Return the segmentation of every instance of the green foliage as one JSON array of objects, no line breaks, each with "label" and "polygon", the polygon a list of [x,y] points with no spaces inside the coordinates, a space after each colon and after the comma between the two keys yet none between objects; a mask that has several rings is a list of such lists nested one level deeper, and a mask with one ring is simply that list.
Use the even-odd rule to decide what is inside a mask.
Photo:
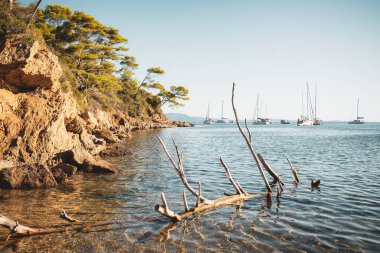
[{"label": "green foliage", "polygon": [[26,29],[26,20],[30,12],[31,11],[27,8],[22,7],[15,2],[11,11],[10,8],[9,1],[4,0],[0,0],[0,36],[1,40],[4,40],[6,35],[13,34],[19,34],[23,33]]},{"label": "green foliage", "polygon": [[177,107],[184,106],[184,104],[180,103],[180,100],[184,101],[189,99],[188,95],[189,91],[185,87],[181,86],[170,86],[170,90],[165,89],[165,87],[159,83],[155,83],[151,85],[150,84],[150,88],[153,88],[158,90],[159,91],[157,95],[158,98],[160,98],[160,102],[155,108],[157,112],[161,107],[167,103],[168,103],[170,107]]},{"label": "green foliage", "polygon": [[71,12],[70,8],[57,5],[48,5],[44,10],[40,10],[37,14],[36,25],[42,32],[48,44],[61,54],[61,58],[66,62],[74,74],[79,90],[83,91],[90,88],[94,88],[103,92],[120,90],[122,86],[119,79],[115,74],[117,70],[114,62],[120,59],[119,53],[127,49],[119,44],[127,42],[127,39],[122,37],[116,28],[106,27],[90,15],[80,11]]}]

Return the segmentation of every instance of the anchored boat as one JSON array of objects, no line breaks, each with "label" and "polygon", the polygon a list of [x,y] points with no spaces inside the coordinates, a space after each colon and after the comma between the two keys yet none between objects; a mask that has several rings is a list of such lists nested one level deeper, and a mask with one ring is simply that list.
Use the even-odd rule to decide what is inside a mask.
[{"label": "anchored boat", "polygon": [[214,124],[214,122],[210,117],[210,105],[209,103],[208,108],[205,120],[204,119],[204,124]]},{"label": "anchored boat", "polygon": [[357,115],[356,119],[353,120],[348,122],[348,124],[365,124],[364,117],[359,117],[358,108],[359,110],[359,99],[358,97],[357,104]]}]

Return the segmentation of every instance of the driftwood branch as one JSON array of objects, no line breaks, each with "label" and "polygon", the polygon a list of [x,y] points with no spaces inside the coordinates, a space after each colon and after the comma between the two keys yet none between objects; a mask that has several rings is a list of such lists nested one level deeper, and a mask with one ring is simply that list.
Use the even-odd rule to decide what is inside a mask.
[{"label": "driftwood branch", "polygon": [[[156,135],[165,153],[169,159],[185,187],[196,197],[198,198],[198,193],[191,187],[186,178],[183,168],[183,154],[179,152],[178,147],[174,140],[173,139],[174,146],[175,146],[178,158],[178,164],[176,164],[174,160],[170,154],[161,138],[157,135]],[[202,203],[207,202],[207,199],[200,195],[200,200]]]},{"label": "driftwood branch", "polygon": [[[178,159],[178,164],[174,161],[161,138],[157,136],[163,149],[186,188],[196,197],[196,204],[191,208],[188,207],[185,190],[183,191],[182,196],[184,207],[184,212],[177,213],[170,210],[166,201],[164,193],[161,193],[162,205],[156,205],[155,210],[160,213],[160,214],[169,218],[173,221],[179,221],[194,214],[217,208],[223,206],[229,205],[241,202],[255,197],[264,196],[263,194],[249,194],[242,188],[238,181],[235,182],[227,166],[222,157],[220,157],[220,161],[226,173],[226,175],[236,192],[235,194],[223,193],[227,196],[212,200],[207,200],[202,197],[202,188],[201,181],[198,182],[198,192],[195,191],[188,183],[185,176],[183,168],[183,153],[180,152],[177,144],[173,141]],[[275,179],[279,185],[277,189],[277,193],[278,205],[284,183],[279,175],[275,173],[261,155],[256,155],[252,145],[252,136],[245,119],[245,126],[248,133],[249,137],[245,134],[240,125],[234,101],[235,82],[232,89],[232,105],[236,122],[240,132],[244,138],[255,161],[258,167],[268,192],[266,195],[268,208],[272,205],[272,190],[267,180],[261,165],[261,162],[268,172]],[[295,171],[295,177],[298,183],[298,177]],[[291,165],[292,170],[294,170]]]},{"label": "driftwood branch", "polygon": [[155,210],[161,214],[162,215],[172,219],[173,220],[180,221],[181,219],[181,217],[180,216],[169,209],[166,201],[164,193],[161,193],[162,205],[163,206],[157,205],[155,206]]},{"label": "driftwood branch", "polygon": [[245,117],[245,126],[249,135],[249,142],[252,143],[252,136],[247,123],[247,119]]},{"label": "driftwood branch", "polygon": [[264,167],[273,178],[274,179],[274,183],[276,183],[278,182],[281,187],[281,189],[284,184],[283,180],[281,178],[278,174],[274,172],[270,165],[269,165],[261,154],[258,154],[258,157],[260,161]]},{"label": "driftwood branch", "polygon": [[186,212],[190,210],[189,209],[186,196],[185,189],[183,192],[183,196],[184,208]]},{"label": "driftwood branch", "polygon": [[237,194],[241,195],[242,193],[242,192],[239,187],[235,182],[233,179],[231,174],[229,170],[222,157],[220,157],[220,161],[224,168],[226,173],[227,177],[231,183],[232,185],[235,189]]},{"label": "driftwood branch", "polygon": [[254,159],[262,177],[268,192],[272,192],[272,190],[265,175],[258,158],[253,148],[252,144],[242,129],[240,125],[236,109],[234,102],[235,83],[233,83],[232,94],[232,98],[231,100],[237,126],[238,126],[240,132],[244,138],[251,153]]},{"label": "driftwood branch", "polygon": [[0,226],[2,226],[8,229],[9,231],[9,233],[6,239],[6,242],[13,234],[25,236],[35,234],[41,232],[41,230],[39,229],[35,229],[22,225],[17,221],[15,221],[5,216],[0,215]]},{"label": "driftwood branch", "polygon": [[80,220],[73,218],[67,215],[67,214],[63,207],[61,207],[62,213],[60,214],[60,218],[61,218],[70,222],[81,222]]},{"label": "driftwood branch", "polygon": [[243,194],[247,194],[247,193],[242,187],[238,181],[236,182],[238,187],[239,187],[239,189]]},{"label": "driftwood branch", "polygon": [[290,166],[292,173],[294,177],[294,183],[298,184],[299,183],[299,179],[297,171],[295,170],[292,164],[286,155],[286,158]]},{"label": "driftwood branch", "polygon": [[199,181],[198,184],[198,196],[196,201],[196,205],[194,206],[198,207],[200,204],[201,203],[200,198],[202,189],[201,186],[201,181]]},{"label": "driftwood branch", "polygon": [[169,218],[173,221],[180,221],[184,218],[194,215],[194,214],[203,212],[224,206],[225,206],[241,202],[246,200],[249,199],[262,196],[262,194],[243,194],[241,195],[232,195],[220,198],[210,201],[206,204],[207,203],[201,203],[198,207],[194,207],[189,210],[190,211],[185,211],[177,214],[170,210],[167,211],[169,212],[165,212],[164,208],[158,205],[156,205],[155,210],[160,213],[160,214]]},{"label": "driftwood branch", "polygon": [[173,221],[180,221],[182,218],[190,216],[196,213],[202,212],[222,206],[233,204],[244,200],[253,198],[261,195],[257,194],[249,194],[241,187],[239,183],[234,181],[229,170],[221,157],[220,159],[229,180],[236,190],[236,194],[225,194],[229,196],[225,197],[219,198],[215,200],[210,200],[202,201],[202,188],[201,181],[198,182],[198,193],[187,183],[186,178],[183,171],[183,161],[182,156],[183,156],[174,140],[173,141],[176,151],[178,158],[178,165],[171,156],[161,138],[157,136],[163,149],[166,154],[186,187],[197,199],[195,206],[190,209],[187,202],[185,190],[182,194],[184,208],[184,212],[180,213],[176,213],[169,209],[164,193],[161,193],[162,205],[156,205],[155,210],[162,215],[169,218]]}]

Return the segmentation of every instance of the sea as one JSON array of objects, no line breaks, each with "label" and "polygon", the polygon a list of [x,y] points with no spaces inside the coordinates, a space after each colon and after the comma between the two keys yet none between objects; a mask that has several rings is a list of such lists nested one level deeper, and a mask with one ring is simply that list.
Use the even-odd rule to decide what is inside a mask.
[{"label": "sea", "polygon": [[[322,126],[299,127],[293,122],[287,126],[276,122],[271,125],[248,125],[252,135],[252,144],[256,153],[260,153],[276,173],[281,176],[285,184],[281,196],[277,197],[277,185],[272,184],[273,192],[269,197],[262,178],[244,139],[235,124],[196,125],[189,128],[174,128],[140,131],[134,132],[132,137],[123,141],[130,154],[123,157],[106,159],[119,166],[119,174],[107,175],[79,173],[65,183],[53,189],[27,190],[0,190],[0,213],[28,226],[61,230],[55,233],[18,238],[12,238],[6,242],[7,230],[0,228],[0,252],[380,252],[380,123],[369,123],[362,125],[351,125],[341,122],[325,122]],[[179,213],[184,211],[182,195],[185,188],[158,141],[157,136],[162,138],[173,158],[177,158],[172,140],[174,139],[183,155],[183,168],[190,185],[197,190],[201,180],[203,196],[210,200],[223,197],[225,193],[234,194],[234,189],[230,183],[220,162],[221,155],[235,180],[248,192],[259,196],[246,201],[195,214],[179,222],[173,222],[155,211],[155,205],[161,204],[161,193],[165,194],[168,206],[173,211]],[[59,218],[62,206],[70,216],[87,223],[79,228]],[[296,186],[286,156],[298,172],[300,182]],[[186,190],[188,202],[191,208],[197,200]],[[321,180],[318,188],[311,187],[311,180]],[[266,173],[267,178],[272,181],[270,175]]]}]

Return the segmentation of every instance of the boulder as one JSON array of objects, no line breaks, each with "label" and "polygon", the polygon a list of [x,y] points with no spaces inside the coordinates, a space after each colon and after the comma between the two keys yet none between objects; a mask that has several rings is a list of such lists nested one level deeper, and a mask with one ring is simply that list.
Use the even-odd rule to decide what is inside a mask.
[{"label": "boulder", "polygon": [[84,160],[83,167],[84,165],[84,169],[86,172],[103,173],[116,173],[116,166],[107,162],[103,160],[91,160],[93,161]]},{"label": "boulder", "polygon": [[129,155],[132,153],[125,147],[125,144],[121,144],[123,143],[119,144],[115,144],[110,146],[106,149],[100,153],[100,156],[105,157],[119,157]]},{"label": "boulder", "polygon": [[65,182],[67,178],[67,174],[62,171],[61,169],[54,167],[50,169],[57,183],[63,183]]},{"label": "boulder", "polygon": [[29,165],[25,164],[20,166],[8,168],[4,168],[0,170],[0,188],[7,189],[27,189],[40,188],[53,187],[57,185],[57,181],[55,180],[54,176],[50,170],[46,166],[37,164]]},{"label": "boulder", "polygon": [[112,164],[100,159],[96,159],[90,154],[85,150],[76,148],[76,149],[69,150],[58,155],[63,162],[76,166],[81,169],[82,169],[87,172],[100,173],[115,173],[116,171],[116,166]]},{"label": "boulder", "polygon": [[96,129],[92,131],[94,135],[98,138],[104,139],[107,143],[115,143],[119,141],[118,137],[113,134],[110,130]]},{"label": "boulder", "polygon": [[62,163],[50,168],[50,169],[57,183],[63,183],[68,177],[72,177],[76,173],[77,169],[78,168],[74,166],[69,164]]},{"label": "boulder", "polygon": [[13,35],[6,38],[3,48],[0,53],[0,77],[3,79],[13,87],[20,91],[31,90],[38,88],[57,90],[60,86],[59,79],[63,72],[59,62],[58,57],[48,50],[43,41],[36,40],[29,43],[25,42],[25,35]]}]

